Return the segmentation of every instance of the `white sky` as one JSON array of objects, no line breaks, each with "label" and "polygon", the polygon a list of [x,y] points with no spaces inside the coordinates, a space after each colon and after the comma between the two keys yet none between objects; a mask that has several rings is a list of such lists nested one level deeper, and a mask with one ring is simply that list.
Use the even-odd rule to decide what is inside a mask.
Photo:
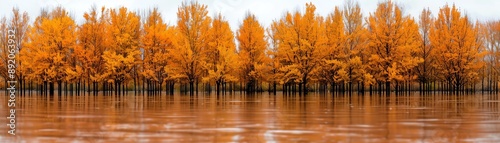
[{"label": "white sky", "polygon": [[[212,18],[215,13],[221,12],[230,23],[231,28],[235,31],[239,26],[246,12],[249,11],[256,15],[261,23],[266,27],[274,20],[280,18],[287,11],[304,10],[306,2],[311,2],[316,5],[318,14],[324,16],[333,11],[334,6],[343,7],[344,0],[199,0],[200,3],[208,5],[209,14]],[[61,5],[69,11],[74,17],[77,23],[83,23],[83,13],[89,10],[93,4],[99,7],[104,6],[114,8],[124,6],[133,11],[142,10],[146,10],[153,7],[158,7],[164,18],[165,22],[172,24],[176,24],[176,15],[177,9],[181,4],[183,0],[165,0],[161,1],[157,0],[110,0],[106,1],[102,0],[84,0],[80,1],[60,0],[24,0],[20,1],[8,0],[2,0],[0,7],[0,16],[5,16],[10,17],[12,8],[17,7],[22,11],[27,11],[32,21],[37,17],[41,8],[52,8]],[[473,19],[482,21],[489,20],[496,20],[500,19],[500,0],[392,0],[404,8],[405,14],[410,14],[416,19],[424,7],[428,8],[432,11],[434,15],[437,15],[439,8],[447,4],[454,4]],[[382,0],[357,0],[360,4],[362,10],[365,17],[370,13],[375,11],[377,4]]]}]

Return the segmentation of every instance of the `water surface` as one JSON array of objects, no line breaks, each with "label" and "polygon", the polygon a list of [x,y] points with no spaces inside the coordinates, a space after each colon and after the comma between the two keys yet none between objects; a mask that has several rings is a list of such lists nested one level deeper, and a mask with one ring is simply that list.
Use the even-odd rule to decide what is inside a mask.
[{"label": "water surface", "polygon": [[456,96],[439,94],[423,95],[416,93],[409,95],[336,95],[312,93],[306,96],[292,95],[271,95],[266,93],[254,95],[230,94],[217,96],[213,94],[183,95],[138,95],[130,94],[123,96],[95,95],[29,96],[17,96],[17,115],[16,136],[7,135],[8,127],[6,118],[9,114],[7,104],[8,97],[2,92],[0,96],[0,122],[5,124],[0,127],[0,142],[192,142],[300,142],[304,141],[325,142],[500,142],[500,114],[499,95],[481,94]]}]

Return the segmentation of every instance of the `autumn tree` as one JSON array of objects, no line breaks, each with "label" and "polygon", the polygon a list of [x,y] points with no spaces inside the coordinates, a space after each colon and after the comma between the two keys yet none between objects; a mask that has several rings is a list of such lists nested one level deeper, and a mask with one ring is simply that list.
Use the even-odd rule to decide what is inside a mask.
[{"label": "autumn tree", "polygon": [[198,2],[192,2],[189,4],[185,2],[178,8],[177,17],[177,29],[179,33],[177,36],[179,44],[175,50],[175,54],[173,53],[170,55],[172,59],[172,65],[171,69],[166,69],[166,71],[169,75],[170,78],[176,79],[182,82],[189,82],[190,93],[194,93],[194,84],[199,82],[201,76],[204,72],[203,64],[203,52],[207,42],[207,32],[210,28],[211,18],[207,15],[208,13],[206,5],[199,4]]},{"label": "autumn tree", "polygon": [[258,81],[263,79],[263,70],[265,62],[268,61],[265,51],[267,47],[267,44],[265,40],[265,33],[264,29],[261,25],[257,19],[254,14],[247,13],[243,21],[238,30],[237,35],[237,39],[239,43],[239,49],[238,53],[240,64],[240,70],[241,78],[246,84],[246,88],[247,92],[255,92]]},{"label": "autumn tree", "polygon": [[403,81],[407,72],[418,64],[422,62],[422,58],[414,56],[414,49],[418,49],[419,43],[418,43],[420,36],[418,32],[418,27],[414,20],[408,16],[403,16],[403,14],[400,7],[396,5],[391,1],[386,1],[388,2],[379,3],[375,12],[370,14],[368,21],[368,27],[370,34],[369,38],[370,42],[368,46],[370,53],[370,70],[378,82],[385,82],[385,86],[387,94],[390,92],[391,82],[396,83],[400,81]]},{"label": "autumn tree", "polygon": [[[345,60],[349,57],[348,55],[350,51],[346,51],[345,48],[346,37],[345,37],[343,16],[342,11],[336,6],[334,12],[329,14],[326,18],[324,25],[325,34],[326,40],[326,47],[323,52],[327,54],[324,59],[318,59],[322,66],[320,66],[317,73],[320,83],[330,83],[332,91],[335,87],[336,83],[343,83],[348,81],[348,75],[346,71],[347,67],[347,63]],[[316,58],[315,56],[311,58]]]},{"label": "autumn tree", "polygon": [[92,88],[95,93],[98,89],[98,83],[106,81],[104,75],[105,71],[104,60],[102,56],[104,52],[108,50],[109,40],[107,32],[109,31],[109,22],[108,24],[109,16],[109,11],[104,7],[99,9],[93,5],[89,12],[85,12],[83,16],[85,20],[83,24],[79,26],[78,32],[77,33],[79,42],[75,49],[75,55],[77,62],[74,69],[70,77],[75,77],[84,76],[80,78],[86,79],[88,86],[87,85],[89,92],[92,82]]},{"label": "autumn tree", "polygon": [[235,72],[237,65],[237,58],[234,40],[233,32],[232,32],[228,22],[221,14],[214,17],[210,30],[208,31],[208,35],[207,39],[208,45],[204,52],[206,60],[205,64],[206,63],[205,67],[208,71],[208,75],[203,78],[204,81],[215,82],[216,86],[216,91],[218,95],[221,89],[221,85],[225,85],[226,82],[232,82],[237,81],[237,76],[236,78]]},{"label": "autumn tree", "polygon": [[65,71],[67,67],[66,59],[71,47],[72,49],[75,41],[74,33],[75,26],[74,21],[62,7],[57,7],[51,12],[42,9],[40,17],[39,15],[30,29],[29,36],[29,43],[26,44],[26,50],[23,50],[20,59],[24,61],[32,61],[26,63],[26,69],[23,70],[30,73],[27,78],[36,79],[40,79],[46,88],[49,83],[51,94],[53,93],[54,82],[58,82],[60,89],[62,82],[66,76]]},{"label": "autumn tree", "polygon": [[485,56],[486,66],[485,68],[487,76],[486,77],[486,90],[498,92],[498,87],[500,72],[500,21],[491,21],[484,24],[486,25],[482,28],[485,41],[485,47],[487,51],[487,55]]},{"label": "autumn tree", "polygon": [[432,66],[434,58],[433,55],[433,47],[430,42],[429,35],[430,30],[432,27],[434,19],[433,18],[429,9],[424,9],[420,15],[419,19],[419,31],[421,35],[420,44],[419,48],[417,51],[417,55],[423,59],[423,62],[419,64],[416,68],[416,72],[417,70],[420,91],[424,90],[425,91],[429,90],[430,84],[429,86],[429,81],[431,81],[434,74],[433,71],[434,71]]},{"label": "autumn tree", "polygon": [[463,16],[455,6],[450,7],[447,5],[440,9],[438,17],[434,23],[434,25],[429,34],[430,41],[436,52],[436,60],[434,67],[436,68],[440,79],[448,83],[448,89],[457,91],[459,90],[463,90],[465,85],[469,82],[477,78],[478,72],[477,70],[483,66],[483,63],[479,61],[483,54],[479,52],[481,46],[476,39],[477,30],[469,20],[467,16]]},{"label": "autumn tree", "polygon": [[108,50],[103,52],[102,56],[105,62],[105,72],[103,75],[108,83],[115,83],[115,91],[120,91],[120,86],[125,86],[127,81],[133,78],[130,73],[133,72],[135,65],[139,58],[140,51],[139,50],[140,23],[140,19],[138,15],[134,12],[129,12],[126,7],[122,7],[118,9],[110,9],[110,23],[108,35],[110,44]]},{"label": "autumn tree", "polygon": [[41,79],[45,86],[49,83],[51,93],[53,95],[54,83],[58,83],[58,88],[59,94],[61,94],[62,84],[67,76],[66,69],[71,68],[68,63],[73,52],[76,41],[75,31],[76,27],[74,20],[70,17],[68,12],[63,7],[57,7],[50,12],[43,12],[36,20],[30,30],[29,39],[30,39],[26,46],[26,53],[22,54],[24,60],[29,61],[24,63],[27,67],[27,71],[31,71],[29,76],[33,79]]},{"label": "autumn tree", "polygon": [[363,24],[363,18],[359,4],[355,3],[352,1],[346,1],[344,9],[342,11],[340,8],[336,7],[333,13],[329,14],[326,18],[325,22],[325,26],[327,41],[327,51],[329,54],[323,61],[320,73],[320,81],[323,80],[331,84],[333,90],[335,83],[339,83],[342,87],[347,86],[350,94],[352,90],[354,83],[363,83],[360,85],[358,84],[358,89],[363,88],[365,84],[371,84],[371,75],[365,71],[367,59],[364,48],[367,42],[367,37],[366,35],[367,31]]},{"label": "autumn tree", "polygon": [[[141,43],[144,49],[143,56],[143,70],[141,74],[150,82],[147,83],[151,84],[151,88],[161,88],[164,81],[167,81],[168,76],[165,71],[165,68],[167,68],[169,58],[169,53],[174,47],[176,42],[173,36],[175,30],[173,26],[170,26],[164,23],[162,17],[157,8],[154,8],[147,13],[146,20],[143,24],[144,33],[141,39]],[[173,81],[168,80],[167,89],[173,90]]]},{"label": "autumn tree", "polygon": [[477,71],[478,74],[476,78],[474,78],[465,85],[464,88],[469,90],[470,91],[475,91],[476,87],[476,83],[481,82],[481,90],[484,91],[485,87],[485,81],[488,77],[491,74],[487,72],[489,67],[490,62],[489,58],[491,58],[490,50],[488,47],[488,36],[486,36],[489,30],[485,29],[488,28],[488,24],[483,22],[476,21],[476,23],[474,23],[474,27],[477,33],[476,34],[476,44],[479,45],[478,50],[477,52],[481,53],[481,57],[478,60],[478,62],[484,64]]},{"label": "autumn tree", "polygon": [[8,44],[9,46],[9,39],[8,34],[10,33],[8,28],[7,19],[4,17],[3,16],[0,20],[0,55],[1,53],[0,62],[1,69],[0,67],[0,75],[3,79],[5,87],[6,86],[7,86],[8,77],[9,79],[8,66],[6,65],[9,65],[8,61],[9,49]]},{"label": "autumn tree", "polygon": [[[21,13],[18,8],[13,8],[12,10],[12,14],[13,14],[10,20],[10,24],[9,28],[14,30],[14,35],[16,39],[15,42],[16,47],[18,48],[18,52],[22,50],[24,44],[27,39],[27,33],[29,25],[29,17],[26,11]],[[19,70],[17,74],[20,80],[18,81],[20,81],[19,85],[23,92],[21,92],[23,95],[26,88],[26,80],[22,70]],[[19,69],[24,68],[21,61],[20,60],[17,66]]]},{"label": "autumn tree", "polygon": [[345,46],[343,46],[343,50],[345,57],[346,68],[345,70],[347,74],[347,81],[349,89],[347,90],[351,91],[354,84],[358,83],[358,89],[363,89],[365,85],[371,85],[373,82],[372,75],[365,70],[368,65],[368,61],[367,52],[364,47],[368,44],[368,32],[363,22],[363,16],[361,12],[361,9],[358,3],[353,1],[347,1],[344,3],[343,16],[344,29],[345,41]]},{"label": "autumn tree", "polygon": [[311,3],[307,3],[305,13],[301,13],[300,11],[296,11],[293,13],[288,12],[278,21],[273,22],[277,30],[276,37],[278,40],[278,57],[280,57],[281,68],[280,69],[281,74],[280,84],[290,83],[294,84],[299,83],[299,92],[302,92],[307,93],[307,87],[308,81],[314,80],[314,71],[316,71],[319,66],[320,62],[326,55],[324,50],[326,39],[324,35],[324,31],[322,28],[323,18],[315,13],[316,7]]},{"label": "autumn tree", "polygon": [[[0,18],[0,34],[1,32],[0,39],[0,52],[2,56],[0,59],[0,75],[5,78],[8,77],[8,70],[9,50],[9,45],[13,45],[18,48],[15,51],[15,56],[19,58],[19,52],[23,49],[24,43],[27,38],[26,34],[28,29],[29,23],[29,15],[25,12],[21,13],[18,8],[12,8],[12,16],[8,21],[6,17]],[[19,81],[20,88],[21,89],[21,94],[23,94],[26,87],[26,80],[23,74],[23,70],[20,70],[25,67],[22,64],[23,62],[17,59],[16,64],[17,72],[14,74]]]},{"label": "autumn tree", "polygon": [[278,47],[279,49],[278,39],[276,36],[277,32],[278,33],[276,25],[278,23],[273,23],[270,27],[266,29],[266,39],[268,43],[267,50],[267,54],[269,58],[269,61],[267,65],[268,69],[267,80],[270,83],[272,83],[272,88],[273,94],[276,94],[277,89],[277,85],[280,81],[279,78],[280,75],[279,70],[281,66],[280,63],[278,55]]},{"label": "autumn tree", "polygon": [[[39,88],[42,94],[47,93],[48,87],[48,82],[47,80],[43,78],[42,71],[38,70],[36,72],[34,67],[29,67],[34,64],[35,64],[32,56],[33,56],[36,49],[30,47],[31,41],[30,43],[31,37],[31,35],[33,35],[38,32],[43,32],[40,30],[35,30],[35,25],[41,25],[43,21],[41,20],[44,19],[48,19],[49,17],[49,11],[46,9],[41,8],[43,9],[40,10],[40,15],[36,18],[33,24],[29,25],[26,34],[26,42],[24,42],[23,46],[25,47],[24,50],[20,51],[19,54],[19,61],[32,61],[30,62],[25,63],[25,66],[22,66],[19,70],[24,73],[25,79],[32,81],[39,85],[38,89]],[[42,52],[44,51],[39,51]]]}]

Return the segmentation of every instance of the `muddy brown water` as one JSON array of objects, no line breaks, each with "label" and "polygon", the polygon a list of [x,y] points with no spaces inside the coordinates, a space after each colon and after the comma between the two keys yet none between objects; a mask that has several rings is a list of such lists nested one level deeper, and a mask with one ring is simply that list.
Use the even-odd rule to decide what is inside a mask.
[{"label": "muddy brown water", "polygon": [[124,96],[96,95],[75,95],[47,96],[33,95],[16,97],[16,136],[6,133],[9,129],[7,117],[9,117],[8,96],[1,92],[0,97],[0,123],[5,124],[0,127],[0,142],[500,142],[500,112],[499,95],[492,94],[454,95],[444,95],[440,94],[420,95],[416,92],[409,95],[336,95],[312,93],[306,96],[278,94],[274,95],[265,93],[253,95],[235,94],[218,95],[200,93],[194,96],[177,94],[173,95],[140,95],[128,94]]}]

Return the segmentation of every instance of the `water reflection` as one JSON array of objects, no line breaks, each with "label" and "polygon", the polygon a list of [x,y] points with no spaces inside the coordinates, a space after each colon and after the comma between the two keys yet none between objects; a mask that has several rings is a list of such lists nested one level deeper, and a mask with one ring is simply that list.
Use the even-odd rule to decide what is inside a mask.
[{"label": "water reflection", "polygon": [[[315,141],[364,142],[457,142],[461,141],[484,142],[500,142],[500,116],[499,95],[480,94],[455,96],[435,94],[423,95],[414,94],[410,95],[331,95],[311,94],[306,96],[292,95],[271,95],[267,94],[249,95],[234,94],[230,95],[216,95],[200,94],[192,96],[179,94],[155,96],[129,94],[125,96],[93,95],[67,96],[17,96],[17,135],[13,137],[7,133],[8,126],[0,126],[2,142],[68,142],[72,141],[135,142],[207,142],[218,141],[223,142],[238,141],[261,142],[269,141],[288,142]],[[2,104],[0,112],[0,122],[7,123],[8,110],[7,105]],[[0,103],[7,103],[8,97],[3,94]]]}]

